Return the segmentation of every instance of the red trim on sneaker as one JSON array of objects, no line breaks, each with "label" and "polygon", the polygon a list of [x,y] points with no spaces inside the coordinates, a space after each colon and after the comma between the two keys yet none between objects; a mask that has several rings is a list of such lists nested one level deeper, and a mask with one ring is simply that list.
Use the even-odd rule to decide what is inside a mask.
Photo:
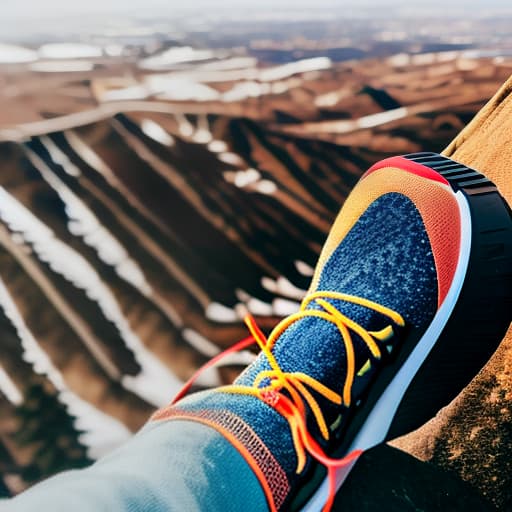
[{"label": "red trim on sneaker", "polygon": [[445,184],[449,186],[449,182],[442,176],[434,170],[419,163],[407,159],[400,156],[392,157],[380,161],[373,165],[367,172],[363,174],[362,179],[363,179],[375,171],[387,167],[398,168],[407,171],[425,178]]},{"label": "red trim on sneaker", "polygon": [[261,439],[248,424],[235,414],[226,410],[209,410],[190,411],[171,406],[157,411],[150,420],[176,420],[195,421],[206,425],[216,430],[235,447],[246,461],[258,479],[269,505],[269,509],[273,512],[277,512],[284,502],[290,490],[290,486],[284,470]]}]

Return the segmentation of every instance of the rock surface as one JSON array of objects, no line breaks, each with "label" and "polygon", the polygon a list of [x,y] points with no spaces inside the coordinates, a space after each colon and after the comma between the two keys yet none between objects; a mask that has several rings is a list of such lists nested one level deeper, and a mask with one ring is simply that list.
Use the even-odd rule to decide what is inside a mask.
[{"label": "rock surface", "polygon": [[[441,411],[433,420],[411,435],[399,440],[395,444],[422,459],[430,461],[438,467],[450,469],[475,487],[502,511],[512,510],[512,327],[506,335],[494,356],[467,388],[448,406]],[[512,204],[512,80],[508,80],[475,118],[447,148],[445,154],[456,160],[481,171],[496,184],[502,195]]]}]

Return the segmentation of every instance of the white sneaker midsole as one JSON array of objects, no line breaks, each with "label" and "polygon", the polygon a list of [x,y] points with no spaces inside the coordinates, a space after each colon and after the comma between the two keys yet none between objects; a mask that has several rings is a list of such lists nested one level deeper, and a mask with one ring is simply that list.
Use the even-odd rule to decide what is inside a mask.
[{"label": "white sneaker midsole", "polygon": [[[452,283],[444,301],[438,310],[429,326],[405,362],[379,398],[347,451],[349,453],[355,450],[366,450],[382,442],[385,438],[400,404],[411,382],[419,369],[436,343],[448,320],[458,300],[465,278],[471,252],[472,232],[471,214],[466,198],[459,190],[455,195],[459,206],[461,222],[461,243],[458,263]],[[302,510],[304,512],[319,512],[327,501],[328,493],[328,482],[326,478]],[[337,471],[336,488],[339,489],[355,463],[351,464]]]}]

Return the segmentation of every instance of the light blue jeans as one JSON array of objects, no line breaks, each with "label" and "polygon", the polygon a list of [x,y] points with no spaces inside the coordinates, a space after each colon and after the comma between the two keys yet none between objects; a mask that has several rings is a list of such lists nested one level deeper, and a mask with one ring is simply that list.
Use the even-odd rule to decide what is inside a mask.
[{"label": "light blue jeans", "polygon": [[215,511],[228,512],[258,512],[268,510],[265,497],[256,477],[239,452],[216,430],[198,423],[180,420],[174,420],[149,424],[123,446],[86,469],[65,472],[36,485],[13,499],[1,502],[0,511],[4,512],[175,512]]}]

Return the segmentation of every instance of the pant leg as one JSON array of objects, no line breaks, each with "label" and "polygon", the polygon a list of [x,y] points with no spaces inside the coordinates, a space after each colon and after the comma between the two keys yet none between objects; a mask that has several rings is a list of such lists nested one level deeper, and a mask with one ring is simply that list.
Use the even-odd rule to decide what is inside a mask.
[{"label": "pant leg", "polygon": [[194,422],[175,420],[148,425],[122,447],[86,469],[69,471],[48,479],[16,497],[0,504],[0,512],[40,512],[50,510],[54,512],[160,512],[231,511],[258,512],[268,510],[265,497],[256,477],[241,455],[221,434],[207,426]]}]

